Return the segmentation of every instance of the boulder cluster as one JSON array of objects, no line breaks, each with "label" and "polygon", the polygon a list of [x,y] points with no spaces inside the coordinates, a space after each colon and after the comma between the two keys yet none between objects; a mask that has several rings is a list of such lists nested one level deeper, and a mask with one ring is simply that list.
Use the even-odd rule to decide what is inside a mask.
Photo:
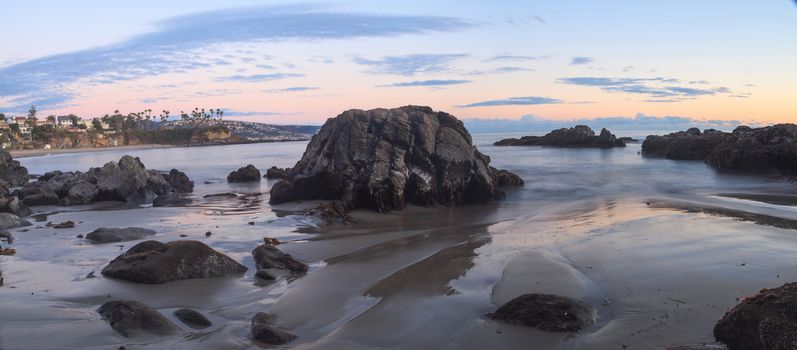
[{"label": "boulder cluster", "polygon": [[702,131],[696,128],[660,136],[648,136],[642,146],[642,154],[650,156],[658,156],[676,160],[701,160],[715,168],[751,172],[776,172],[793,173],[797,172],[797,124],[779,124],[773,126],[754,128],[743,126],[738,127],[730,133],[709,129]]},{"label": "boulder cluster", "polygon": [[53,171],[40,176],[36,181],[28,183],[17,193],[26,206],[47,205],[76,205],[87,204],[98,201],[118,201],[140,203],[151,203],[156,197],[172,193],[185,193],[193,191],[193,182],[183,173],[175,169],[167,173],[149,170],[142,164],[139,158],[125,155],[117,162],[110,162],[99,168],[92,168],[85,172],[69,172]]},{"label": "boulder cluster", "polygon": [[563,128],[554,130],[543,136],[524,136],[520,138],[514,138],[504,139],[494,143],[497,146],[543,146],[562,147],[585,148],[602,148],[625,147],[630,138],[618,138],[604,127],[598,136],[589,126],[580,125],[570,128]]},{"label": "boulder cluster", "polygon": [[[310,142],[302,158],[272,187],[270,202],[274,204],[311,199],[340,200],[347,209],[367,208],[382,212],[403,209],[408,203],[423,206],[440,205],[457,205],[488,202],[503,197],[499,171],[489,166],[490,158],[477,150],[462,122],[450,114],[433,111],[430,107],[407,106],[393,109],[350,110],[328,120]],[[516,178],[503,184],[519,184],[523,180]]]}]

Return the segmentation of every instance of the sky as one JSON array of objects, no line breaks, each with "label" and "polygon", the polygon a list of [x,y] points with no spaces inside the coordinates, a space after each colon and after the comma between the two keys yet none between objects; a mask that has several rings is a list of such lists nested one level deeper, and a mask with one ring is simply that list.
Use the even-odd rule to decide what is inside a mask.
[{"label": "sky", "polygon": [[507,122],[511,125],[555,121],[696,122],[726,124],[765,124],[797,121],[797,104],[793,103],[797,74],[797,5],[791,0],[561,1],[320,1],[303,3],[247,0],[103,1],[0,1],[0,47],[0,112],[21,116],[34,104],[42,115],[71,113],[90,118],[114,111],[168,110],[174,115],[196,108],[222,108],[227,118],[283,124],[319,124],[345,110],[424,104],[471,121]]}]

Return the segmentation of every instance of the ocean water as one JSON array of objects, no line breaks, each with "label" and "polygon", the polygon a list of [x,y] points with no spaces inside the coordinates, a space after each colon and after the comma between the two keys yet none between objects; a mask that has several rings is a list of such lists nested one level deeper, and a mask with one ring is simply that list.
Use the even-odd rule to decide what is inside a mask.
[{"label": "ocean water", "polygon": [[[797,223],[797,185],[775,177],[718,172],[702,163],[642,157],[640,142],[616,149],[567,149],[543,147],[496,147],[491,144],[512,134],[474,134],[474,143],[498,167],[515,172],[527,182],[523,188],[509,189],[505,200],[486,205],[455,208],[416,208],[385,214],[355,211],[359,223],[337,227],[315,227],[311,221],[284,208],[270,208],[267,193],[273,182],[265,179],[258,184],[227,184],[227,173],[251,162],[264,172],[269,166],[290,167],[302,156],[306,142],[114,151],[32,157],[19,160],[32,173],[89,169],[128,154],[139,157],[149,169],[182,169],[195,181],[194,204],[186,208],[153,208],[149,206],[98,205],[64,208],[37,207],[52,222],[78,221],[76,229],[55,230],[38,223],[24,231],[15,228],[17,255],[0,257],[6,285],[0,289],[0,349],[110,348],[124,344],[127,348],[244,349],[266,347],[248,339],[249,320],[259,310],[275,314],[278,326],[299,336],[286,347],[329,349],[495,349],[619,349],[650,349],[712,342],[712,325],[741,297],[797,279]],[[75,237],[102,226],[142,226],[158,230],[157,240],[199,239],[251,268],[243,277],[183,281],[155,286],[144,286],[102,277],[98,271],[111,259],[137,242],[95,246]],[[553,293],[583,300],[597,309],[595,325],[577,335],[555,334],[494,322],[484,316],[500,304],[523,293]],[[169,316],[176,307],[192,307],[209,316],[215,325],[201,332],[183,327],[182,335],[156,338],[125,338],[115,333],[95,311],[104,301],[121,298],[140,300]],[[281,239],[280,248],[311,265],[308,275],[267,283],[256,280],[250,252],[266,236]],[[203,198],[207,194],[238,192],[237,198]]]}]

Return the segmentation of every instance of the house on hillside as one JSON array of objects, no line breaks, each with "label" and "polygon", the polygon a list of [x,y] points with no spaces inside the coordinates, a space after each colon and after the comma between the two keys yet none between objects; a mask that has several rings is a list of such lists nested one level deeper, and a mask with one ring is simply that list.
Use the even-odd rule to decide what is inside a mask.
[{"label": "house on hillside", "polygon": [[57,116],[56,119],[56,125],[62,128],[68,128],[73,126],[72,120],[70,116]]}]

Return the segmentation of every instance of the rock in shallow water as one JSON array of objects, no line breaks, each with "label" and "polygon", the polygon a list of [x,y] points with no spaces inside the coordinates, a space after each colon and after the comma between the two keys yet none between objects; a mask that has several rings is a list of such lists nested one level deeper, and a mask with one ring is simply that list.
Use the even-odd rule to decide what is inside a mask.
[{"label": "rock in shallow water", "polygon": [[204,329],[212,325],[211,321],[206,318],[203,314],[195,310],[186,308],[182,308],[175,311],[174,312],[175,317],[184,323],[192,328],[197,329]]},{"label": "rock in shallow water", "polygon": [[164,179],[171,187],[173,192],[178,193],[189,193],[193,192],[194,184],[186,174],[176,169],[173,169],[168,173],[161,174]]},{"label": "rock in shallow water", "polygon": [[183,197],[179,195],[171,194],[165,194],[157,197],[153,202],[153,207],[184,207],[189,205],[194,202],[189,198]]},{"label": "rock in shallow water", "polygon": [[310,142],[301,160],[289,170],[286,179],[278,182],[272,187],[270,202],[276,204],[299,200],[314,199],[339,200],[349,209],[368,208],[378,211],[399,210],[409,203],[424,206],[436,205],[457,205],[486,202],[501,198],[505,195],[499,188],[495,173],[490,170],[488,157],[482,154],[473,146],[471,137],[460,120],[444,112],[435,112],[429,107],[408,106],[394,109],[350,110],[328,120]]},{"label": "rock in shallow water", "polygon": [[147,305],[136,301],[128,300],[116,300],[105,303],[98,309],[98,313],[107,320],[112,328],[124,337],[131,337],[150,334],[155,335],[168,335],[177,333],[178,329],[175,325],[156,310]]},{"label": "rock in shallow water", "polygon": [[127,228],[99,228],[87,234],[85,238],[95,243],[105,243],[129,241],[142,239],[156,234],[156,231],[138,227],[129,227]]},{"label": "rock in shallow water", "polygon": [[255,340],[272,345],[280,345],[288,343],[295,339],[297,337],[290,333],[280,329],[273,325],[273,317],[265,313],[261,312],[255,315],[252,320],[250,329],[252,338]]},{"label": "rock in shallow water", "polygon": [[185,279],[220,277],[233,274],[242,274],[248,269],[226,255],[216,251],[199,241],[176,241],[165,243],[150,240],[139,243],[112,261],[102,270],[102,274],[111,277],[138,283],[158,284]]},{"label": "rock in shallow water", "polygon": [[589,305],[577,300],[560,296],[545,294],[525,294],[511,300],[489,315],[490,318],[514,324],[532,327],[545,331],[556,332],[577,332],[595,323],[596,310]]},{"label": "rock in shallow water", "polygon": [[253,256],[257,270],[256,276],[265,279],[272,280],[276,278],[267,270],[271,269],[286,270],[293,274],[302,274],[308,271],[308,265],[295,259],[290,255],[283,252],[279,249],[272,245],[266,244],[259,246],[252,251]]},{"label": "rock in shallow water", "polygon": [[22,226],[30,226],[31,224],[30,222],[15,215],[10,213],[0,213],[0,229],[7,229]]},{"label": "rock in shallow water", "polygon": [[579,125],[572,128],[563,128],[555,130],[543,136],[525,136],[519,139],[513,138],[501,140],[493,144],[497,146],[543,146],[562,147],[585,148],[602,148],[625,147],[625,143],[626,138],[619,139],[613,134],[604,128],[599,135],[595,135],[595,133],[590,127],[583,125]]},{"label": "rock in shallow water", "polygon": [[771,289],[763,289],[753,297],[745,300],[725,314],[723,318],[715,325],[713,332],[716,340],[726,344],[730,350],[776,350],[797,349],[797,283],[789,283],[780,287]]},{"label": "rock in shallow water", "polygon": [[261,180],[261,173],[254,165],[250,164],[248,166],[242,167],[237,170],[230,173],[227,178],[227,182],[252,182]]},{"label": "rock in shallow water", "polygon": [[20,186],[25,184],[28,182],[29,178],[28,170],[24,167],[20,165],[19,161],[14,160],[9,151],[4,150],[0,150],[0,178],[13,186]]},{"label": "rock in shallow water", "polygon": [[263,176],[268,179],[283,179],[287,177],[287,169],[279,168],[275,166],[270,167],[272,168],[267,169],[266,174]]}]

